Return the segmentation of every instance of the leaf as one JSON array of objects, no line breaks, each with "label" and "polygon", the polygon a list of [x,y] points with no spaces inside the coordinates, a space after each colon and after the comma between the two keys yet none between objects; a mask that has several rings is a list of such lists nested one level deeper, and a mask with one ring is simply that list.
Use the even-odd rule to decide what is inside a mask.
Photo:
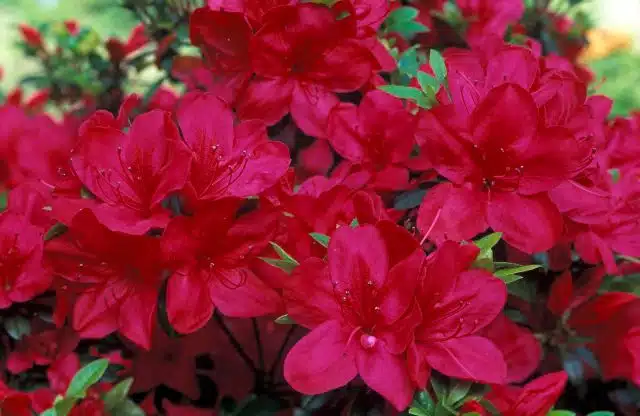
[{"label": "leaf", "polygon": [[527,280],[522,279],[513,283],[508,286],[508,290],[509,294],[516,296],[528,302],[532,302],[536,296],[536,287],[532,283]]},{"label": "leaf", "polygon": [[56,416],[67,416],[72,409],[75,405],[78,399],[77,397],[66,397],[56,401],[53,408]]},{"label": "leaf", "polygon": [[6,210],[8,203],[8,192],[6,191],[0,193],[0,212]]},{"label": "leaf", "polygon": [[358,219],[356,218],[354,218],[350,224],[350,227],[353,228],[358,227],[359,225]]},{"label": "leaf", "polygon": [[283,261],[284,260],[285,260],[296,265],[296,266],[300,264],[289,254],[281,247],[276,243],[274,242],[270,242],[270,244]]},{"label": "leaf", "polygon": [[98,359],[88,364],[79,370],[72,379],[66,392],[66,397],[84,398],[86,394],[87,389],[94,384],[99,381],[104,374],[108,367],[109,363],[108,359]]},{"label": "leaf", "polygon": [[429,413],[421,408],[412,407],[409,409],[409,413],[410,415],[419,416],[432,416],[432,413]]},{"label": "leaf", "polygon": [[489,250],[493,248],[499,242],[502,237],[502,233],[497,232],[488,235],[478,240],[474,241],[475,245],[480,248],[481,251]]},{"label": "leaf", "polygon": [[68,228],[65,224],[61,223],[56,223],[48,230],[44,237],[44,241],[49,241],[64,234],[68,229]]},{"label": "leaf", "polygon": [[444,59],[439,51],[434,49],[430,49],[429,61],[430,65],[433,70],[437,80],[442,83],[446,80],[447,76],[447,70]]},{"label": "leaf", "polygon": [[124,401],[111,412],[112,415],[123,416],[145,416],[144,411],[135,403],[132,400],[128,399]]},{"label": "leaf", "polygon": [[613,169],[608,170],[608,172],[610,175],[614,184],[620,181],[620,170],[616,168],[615,168]]},{"label": "leaf", "polygon": [[123,380],[116,385],[108,392],[104,395],[103,400],[105,404],[109,410],[113,410],[125,401],[127,397],[129,391],[133,382],[133,378],[130,377]]},{"label": "leaf", "polygon": [[428,391],[419,391],[416,395],[409,411],[409,415],[420,416],[433,416],[435,409],[435,404]]},{"label": "leaf", "polygon": [[587,416],[615,416],[614,412],[606,411],[596,411],[588,414]]},{"label": "leaf", "polygon": [[473,382],[463,380],[459,380],[454,382],[450,389],[448,394],[447,403],[455,407],[457,404],[461,404],[465,400],[473,385]]},{"label": "leaf", "polygon": [[285,325],[291,325],[296,324],[294,320],[290,318],[288,314],[285,314],[275,319],[274,322],[278,324]]},{"label": "leaf", "polygon": [[264,261],[269,264],[284,271],[284,272],[290,275],[298,265],[297,263],[292,263],[288,261],[280,259],[267,258],[263,257],[259,257],[259,259]]},{"label": "leaf", "polygon": [[310,236],[318,243],[324,247],[328,247],[329,243],[330,237],[324,234],[318,233],[310,233]]},{"label": "leaf", "polygon": [[571,411],[565,410],[552,410],[546,415],[549,416],[574,416],[577,414],[576,413]]},{"label": "leaf", "polygon": [[402,193],[395,198],[393,206],[395,210],[403,210],[412,209],[418,207],[421,203],[427,191],[423,189],[414,190]]},{"label": "leaf", "polygon": [[397,85],[384,85],[377,88],[384,91],[393,96],[398,98],[415,100],[416,101],[421,100],[424,95],[422,91],[416,88],[412,87]]},{"label": "leaf", "polygon": [[523,276],[519,275],[510,275],[506,276],[496,276],[498,277],[507,285],[518,281],[524,278]]},{"label": "leaf", "polygon": [[448,395],[447,387],[446,385],[446,381],[444,381],[440,378],[436,376],[432,376],[430,380],[434,391],[438,400],[438,401],[442,401],[446,399]]},{"label": "leaf", "polygon": [[11,338],[15,340],[19,340],[25,336],[31,334],[31,326],[29,320],[21,316],[14,316],[5,319],[4,325],[5,329]]},{"label": "leaf", "polygon": [[398,60],[397,65],[398,70],[401,74],[405,74],[409,78],[406,78],[407,83],[412,78],[416,76],[421,63],[417,50],[418,46],[415,46],[408,49],[402,53]]},{"label": "leaf", "polygon": [[407,6],[402,6],[404,7],[399,7],[394,10],[388,14],[387,18],[387,22],[395,23],[398,22],[405,22],[413,20],[419,15],[419,11],[415,8]]},{"label": "leaf", "polygon": [[421,88],[425,93],[430,87],[434,91],[438,90],[441,84],[437,79],[430,75],[424,72],[420,71],[417,74],[417,79]]},{"label": "leaf", "polygon": [[501,278],[534,270],[541,268],[541,265],[523,265],[521,266],[499,270],[494,273],[496,276]]}]

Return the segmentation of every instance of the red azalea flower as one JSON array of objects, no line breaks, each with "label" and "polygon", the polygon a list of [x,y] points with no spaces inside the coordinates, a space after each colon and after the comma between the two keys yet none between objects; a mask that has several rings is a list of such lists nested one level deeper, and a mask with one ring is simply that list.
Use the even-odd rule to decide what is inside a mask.
[{"label": "red azalea flower", "polygon": [[41,33],[35,28],[26,24],[22,23],[19,26],[19,27],[23,41],[29,46],[36,49],[41,49],[44,45]]},{"label": "red azalea flower", "polygon": [[396,190],[408,188],[409,172],[406,166],[414,146],[414,120],[404,107],[402,101],[381,91],[374,91],[366,94],[359,106],[349,103],[341,103],[334,108],[329,115],[327,131],[330,143],[337,152],[351,163],[361,165],[366,169],[372,171],[373,177],[371,187],[386,190]]},{"label": "red azalea flower", "polygon": [[238,99],[238,111],[241,119],[258,118],[269,124],[274,124],[290,111],[295,122],[306,134],[317,137],[325,137],[328,112],[339,102],[334,93],[354,91],[362,87],[370,78],[373,71],[380,68],[378,62],[369,50],[356,39],[349,35],[351,27],[348,23],[337,20],[330,8],[320,5],[305,3],[295,6],[285,6],[274,9],[265,16],[263,26],[251,40],[249,51],[253,70],[257,75]]},{"label": "red azalea flower", "polygon": [[156,305],[161,282],[163,262],[159,257],[160,251],[160,239],[147,236],[134,236],[108,230],[90,211],[84,210],[77,214],[69,225],[69,229],[64,235],[49,242],[46,251],[47,260],[54,271],[65,279],[78,294],[73,305],[72,325],[82,338],[101,338],[117,330],[124,336],[143,348],[150,348],[152,330],[156,315]]},{"label": "red azalea flower", "polygon": [[31,224],[26,216],[10,212],[0,213],[0,274],[2,283],[0,287],[0,308],[7,308],[16,302],[25,302],[44,292],[49,288],[52,278],[44,269],[42,265],[43,247],[43,230]]},{"label": "red azalea flower", "polygon": [[[49,365],[58,360],[62,359],[67,355],[73,352],[77,345],[79,340],[77,335],[70,327],[63,327],[59,329],[51,328],[53,325],[45,325],[41,320],[33,320],[31,328],[32,333],[20,339],[16,347],[12,350],[7,359],[7,369],[13,373],[20,373],[29,369],[34,365]],[[45,329],[40,331],[38,326]]]},{"label": "red azalea flower", "polygon": [[400,410],[407,407],[413,396],[413,388],[403,355],[410,341],[414,329],[420,321],[420,312],[414,300],[414,292],[425,257],[413,238],[403,229],[391,223],[381,221],[377,226],[341,227],[332,236],[328,251],[328,265],[316,258],[307,259],[295,271],[291,285],[285,293],[289,315],[298,323],[313,330],[294,346],[286,357],[284,369],[287,382],[295,389],[306,394],[318,394],[343,386],[359,374],[367,385],[382,395]]},{"label": "red azalea flower", "polygon": [[134,382],[132,386],[132,392],[139,392],[148,391],[162,384],[167,386],[184,394],[192,400],[199,399],[200,391],[197,378],[196,357],[208,353],[213,345],[210,328],[203,328],[196,332],[180,338],[170,338],[162,328],[156,327],[153,333],[152,349],[148,350],[134,349],[133,365],[131,369]]},{"label": "red azalea flower", "polygon": [[0,410],[1,414],[5,414],[13,416],[32,416],[33,412],[32,413],[31,401],[30,397],[24,393],[14,391],[7,386],[0,380]]},{"label": "red azalea flower", "polygon": [[175,261],[177,269],[168,280],[167,289],[167,310],[169,321],[178,332],[190,333],[204,326],[211,317],[216,306],[225,315],[240,317],[253,317],[278,312],[280,297],[259,279],[248,267],[248,260],[265,247],[270,238],[270,219],[257,212],[245,215],[235,220],[236,210],[238,205],[234,200],[211,206],[208,210],[191,217],[178,217],[171,221],[162,238],[162,247],[167,257]]},{"label": "red azalea flower", "polygon": [[494,36],[503,37],[509,24],[517,22],[522,16],[525,10],[523,2],[510,0],[458,0],[456,3],[462,14],[469,21],[469,26],[466,33],[466,39],[472,45],[482,43],[487,37]]},{"label": "red azalea flower", "polygon": [[111,38],[107,40],[106,46],[112,61],[119,63],[132,54],[145,46],[150,41],[146,34],[144,24],[140,23],[132,30],[128,38],[125,42],[120,41],[119,39]]},{"label": "red azalea flower", "polygon": [[115,231],[137,234],[144,234],[152,227],[163,227],[168,221],[168,214],[161,206],[161,202],[172,192],[182,189],[187,181],[191,160],[190,152],[181,140],[178,129],[171,119],[171,114],[155,110],[137,117],[126,133],[117,128],[118,123],[110,113],[102,111],[96,113],[80,128],[80,139],[71,161],[74,171],[83,183],[103,204],[97,204],[90,200],[77,202],[69,201],[71,212],[83,207],[91,209],[98,219],[109,228]]},{"label": "red azalea flower", "polygon": [[500,412],[504,416],[537,416],[546,415],[552,408],[564,390],[567,380],[567,376],[565,372],[548,373],[528,383],[523,387],[513,387],[509,386],[493,385],[491,391],[487,394],[486,399],[492,403]]},{"label": "red azalea flower", "polygon": [[282,143],[272,142],[268,138],[264,124],[256,120],[243,122],[234,126],[232,112],[223,102],[211,94],[191,93],[183,98],[177,112],[177,116],[184,139],[193,156],[193,162],[186,192],[188,197],[195,201],[209,201],[229,197],[246,197],[258,194],[274,184],[287,171],[290,161],[288,150]]},{"label": "red azalea flower", "polygon": [[[425,388],[430,369],[433,368],[446,375],[457,378],[475,380],[487,383],[503,383],[507,375],[507,367],[501,351],[494,343],[480,332],[496,318],[502,310],[506,301],[506,287],[503,282],[484,270],[468,270],[480,250],[473,245],[460,246],[456,243],[446,242],[430,258],[429,264],[422,274],[422,279],[416,296],[422,312],[423,319],[415,334],[415,340],[408,352],[408,360],[413,381],[421,388]],[[485,366],[486,362],[491,362],[492,366]]]},{"label": "red azalea flower", "polygon": [[[547,192],[587,167],[592,159],[592,143],[590,131],[575,124],[589,119],[584,98],[572,98],[575,93],[567,93],[560,108],[549,96],[553,77],[562,73],[550,72],[538,80],[536,58],[527,49],[516,47],[503,47],[485,64],[477,55],[462,52],[449,54],[452,104],[437,107],[422,115],[420,141],[435,169],[457,185],[439,185],[428,192],[420,209],[418,225],[423,232],[431,229],[430,238],[439,243],[447,239],[460,240],[469,239],[489,226],[504,233],[505,241],[524,252],[531,253],[548,250],[559,240],[563,227],[562,217],[548,196]],[[576,84],[559,82],[563,86]]]}]

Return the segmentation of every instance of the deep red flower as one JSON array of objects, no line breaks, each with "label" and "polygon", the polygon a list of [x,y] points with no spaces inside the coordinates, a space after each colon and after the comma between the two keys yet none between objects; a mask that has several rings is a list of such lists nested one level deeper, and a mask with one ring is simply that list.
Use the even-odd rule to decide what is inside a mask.
[{"label": "deep red flower", "polygon": [[20,373],[29,369],[34,365],[49,365],[58,360],[63,359],[75,349],[78,343],[78,337],[72,329],[68,327],[64,327],[59,329],[54,328],[50,325],[45,325],[41,320],[33,320],[31,327],[32,333],[22,338],[11,352],[7,358],[7,369],[13,373]]},{"label": "deep red flower", "polygon": [[353,164],[362,165],[364,169],[372,171],[371,187],[392,190],[402,189],[408,187],[409,173],[407,166],[414,144],[414,119],[404,107],[400,100],[381,91],[374,91],[366,94],[359,106],[349,103],[341,103],[334,108],[329,115],[327,131],[330,143],[339,154]]},{"label": "deep red flower", "polygon": [[563,392],[565,386],[568,378],[565,372],[548,373],[528,383],[523,387],[515,387],[509,386],[493,385],[491,391],[487,394],[486,399],[492,403],[500,412],[501,415],[508,416],[537,416],[546,415],[552,408]]},{"label": "deep red flower", "polygon": [[141,23],[133,28],[127,40],[123,42],[119,39],[113,38],[108,39],[106,43],[106,47],[109,52],[111,60],[117,63],[121,62],[132,54],[145,46],[150,41],[146,34],[144,24]]},{"label": "deep red flower", "polygon": [[191,333],[205,325],[216,307],[225,315],[236,317],[253,317],[278,312],[280,297],[254,274],[248,267],[248,261],[265,247],[270,239],[270,216],[264,216],[258,211],[235,219],[237,203],[233,201],[220,203],[192,217],[176,217],[168,226],[162,239],[163,251],[168,259],[177,263],[176,270],[169,278],[167,285],[167,310],[169,321],[178,332]]},{"label": "deep red flower", "polygon": [[103,203],[95,203],[91,200],[77,201],[68,208],[74,213],[79,208],[88,207],[102,223],[112,230],[134,234],[144,234],[151,228],[165,226],[169,219],[167,211],[161,206],[162,201],[171,193],[182,189],[188,178],[192,155],[181,140],[179,132],[169,113],[156,110],[137,116],[126,133],[118,129],[119,121],[108,112],[98,111],[81,126],[79,142],[71,161],[74,170],[81,182]]},{"label": "deep red flower", "polygon": [[288,150],[285,145],[269,140],[264,124],[258,120],[247,121],[234,125],[233,113],[222,101],[211,94],[191,93],[183,97],[177,113],[177,117],[184,139],[193,156],[193,162],[186,192],[188,197],[194,202],[215,200],[227,197],[246,197],[258,194],[274,184],[287,171],[290,161]]},{"label": "deep red flower", "polygon": [[[408,351],[408,360],[413,381],[421,388],[425,388],[431,367],[450,377],[493,383],[503,383],[507,375],[507,367],[501,351],[481,330],[492,322],[502,310],[506,301],[506,287],[503,282],[483,270],[468,270],[480,251],[473,245],[460,246],[452,242],[446,242],[429,259],[428,265],[422,274],[416,297],[422,312],[422,322],[415,332],[415,339]],[[487,362],[492,362],[491,366],[483,365]]]},{"label": "deep red flower", "polygon": [[26,24],[22,23],[19,26],[19,27],[23,41],[29,46],[36,49],[40,49],[44,47],[42,36],[40,32],[35,28]]},{"label": "deep red flower", "polygon": [[[135,236],[112,231],[103,226],[90,211],[84,210],[77,214],[68,225],[69,229],[64,235],[49,242],[46,249],[46,255],[48,262],[57,275],[62,276],[67,283],[60,286],[59,290],[63,291],[71,290],[77,293],[72,306],[72,326],[84,338],[101,338],[117,330],[124,336],[143,348],[149,348],[156,315],[156,305],[162,277],[163,260],[160,256],[160,239],[148,236]],[[59,292],[58,297],[64,294]]]},{"label": "deep red flower", "polygon": [[328,265],[316,258],[307,259],[296,270],[291,285],[285,293],[289,315],[298,323],[313,330],[292,348],[286,358],[284,368],[286,381],[295,389],[306,394],[317,394],[343,386],[359,374],[368,386],[377,391],[400,410],[406,408],[412,399],[413,388],[403,355],[410,341],[414,329],[420,321],[420,312],[414,300],[414,293],[425,257],[414,239],[403,229],[391,223],[381,221],[377,226],[341,227],[332,236],[328,251]]},{"label": "deep red flower", "polygon": [[466,39],[471,44],[479,44],[488,37],[493,36],[503,37],[509,24],[517,22],[522,16],[524,12],[524,3],[519,1],[507,0],[458,0],[456,3],[462,14],[469,21],[469,26],[466,33]]},{"label": "deep red flower", "polygon": [[25,393],[12,390],[1,381],[0,382],[0,413],[15,416],[32,416],[33,412],[32,413],[31,401],[30,397]]},{"label": "deep red flower", "polygon": [[2,283],[0,287],[0,308],[4,309],[17,302],[25,302],[44,292],[49,288],[52,278],[42,266],[43,246],[43,230],[31,224],[26,216],[11,212],[5,212],[0,215],[0,274]]},{"label": "deep red flower", "polygon": [[274,124],[290,111],[295,122],[306,134],[317,137],[325,137],[328,112],[339,102],[334,93],[354,91],[362,87],[370,78],[373,71],[379,69],[379,65],[373,54],[349,32],[352,28],[348,23],[337,20],[330,8],[320,5],[306,3],[295,6],[285,6],[274,9],[264,17],[264,24],[251,40],[249,52],[253,70],[257,75],[238,99],[238,112],[242,119],[258,118],[269,124]]},{"label": "deep red flower", "polygon": [[[435,169],[455,185],[440,185],[428,192],[420,209],[418,225],[423,232],[431,229],[430,238],[438,243],[448,239],[469,239],[488,226],[503,233],[506,241],[523,252],[532,253],[549,249],[559,240],[563,229],[563,222],[558,210],[549,198],[547,192],[585,169],[592,159],[592,135],[580,122],[590,120],[582,91],[573,81],[555,86],[554,77],[565,73],[549,72],[538,81],[538,66],[532,53],[525,48],[501,46],[488,62],[477,54],[453,51],[448,56],[452,103],[434,108],[421,116],[421,133],[418,138]],[[571,87],[558,104],[549,94],[564,86]],[[462,215],[458,221],[451,221],[451,215]]]}]

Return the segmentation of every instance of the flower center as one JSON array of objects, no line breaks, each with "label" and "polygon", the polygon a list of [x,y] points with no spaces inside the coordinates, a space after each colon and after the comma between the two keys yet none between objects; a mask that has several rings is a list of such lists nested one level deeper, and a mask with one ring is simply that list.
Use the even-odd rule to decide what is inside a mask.
[{"label": "flower center", "polygon": [[374,336],[366,334],[362,334],[360,338],[360,342],[362,347],[367,350],[371,349],[375,346],[377,342],[377,338]]}]

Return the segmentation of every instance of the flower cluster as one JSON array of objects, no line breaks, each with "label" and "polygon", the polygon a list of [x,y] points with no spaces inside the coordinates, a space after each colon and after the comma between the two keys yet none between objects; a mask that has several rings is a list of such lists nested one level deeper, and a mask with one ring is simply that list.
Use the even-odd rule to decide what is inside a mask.
[{"label": "flower cluster", "polygon": [[[594,77],[578,60],[580,24],[538,2],[515,0],[438,1],[338,0],[211,0],[199,8],[188,1],[143,7],[135,1],[124,2],[143,21],[126,40],[107,40],[69,20],[52,32],[20,25],[24,50],[46,68],[39,90],[25,102],[22,89],[12,90],[0,108],[0,181],[5,201],[0,217],[0,315],[5,352],[0,380],[0,415],[254,415],[369,414],[545,416],[560,406],[582,414],[606,408],[631,415],[640,403],[640,258],[640,115],[610,119],[611,100],[589,89]],[[145,66],[159,67],[164,76],[143,96],[129,92],[127,77]],[[598,402],[579,400],[595,391],[606,392]],[[84,73],[80,77],[61,70],[68,66]]]}]

